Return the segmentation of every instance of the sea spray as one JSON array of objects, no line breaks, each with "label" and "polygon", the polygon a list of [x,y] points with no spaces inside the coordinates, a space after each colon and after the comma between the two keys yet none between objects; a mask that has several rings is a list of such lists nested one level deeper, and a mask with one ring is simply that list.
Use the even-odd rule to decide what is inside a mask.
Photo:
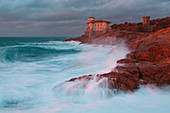
[{"label": "sea spray", "polygon": [[[42,105],[47,104],[51,105],[53,101],[47,101],[46,98],[50,95],[49,99],[57,100],[61,98],[53,96],[53,88],[55,85],[74,77],[82,76],[83,75],[93,73],[104,73],[111,70],[114,66],[115,62],[120,58],[123,58],[127,52],[120,54],[112,54],[115,53],[119,53],[120,51],[111,52],[112,49],[117,47],[108,46],[102,47],[104,46],[92,45],[81,45],[77,42],[71,42],[51,41],[48,42],[42,42],[44,43],[38,42],[28,43],[24,42],[14,45],[0,47],[1,54],[0,69],[1,73],[0,74],[0,86],[1,84],[0,91],[1,95],[0,96],[0,103],[1,109],[5,108],[10,109],[10,108],[19,109],[24,109],[34,107],[40,107]],[[86,90],[86,94],[90,94],[93,90]],[[95,89],[90,87],[90,82],[88,88],[89,89]],[[95,81],[93,83],[95,87],[97,83],[96,84]],[[96,93],[98,91],[96,88]]]},{"label": "sea spray", "polygon": [[113,95],[117,93],[117,89],[111,89],[110,90],[109,85],[112,85],[108,79],[109,78],[104,78],[104,77],[99,79],[96,75],[92,75],[94,76],[91,76],[91,80],[90,80],[86,78],[78,79],[74,81],[68,81],[61,84],[55,86],[54,89],[55,93],[60,95],[61,96],[78,96],[82,98],[84,98],[84,100],[90,100],[88,99],[95,101],[93,100],[100,99],[109,98],[113,96]]},{"label": "sea spray", "polygon": [[[162,112],[165,113],[169,113],[170,106],[169,101],[170,94],[168,89],[164,91],[160,90],[160,91],[151,88],[151,90],[145,87],[133,93],[129,94],[125,93],[115,94],[113,91],[106,88],[108,80],[105,78],[100,81],[96,81],[94,78],[92,81],[80,81],[69,83],[72,85],[67,85],[68,88],[64,89],[64,83],[69,79],[86,75],[92,74],[105,73],[111,71],[116,65],[116,61],[124,57],[129,51],[126,47],[119,45],[113,46],[83,45],[79,45],[79,42],[63,42],[56,39],[50,38],[45,39],[43,38],[36,39],[32,38],[26,39],[28,40],[22,39],[14,38],[12,42],[17,42],[11,44],[8,39],[5,44],[0,44],[0,49],[1,53],[5,49],[5,53],[8,53],[8,48],[15,49],[15,48],[30,47],[42,48],[46,50],[76,50],[76,52],[66,54],[54,55],[47,51],[45,55],[39,55],[36,57],[25,56],[26,62],[19,59],[14,59],[13,62],[6,60],[3,53],[0,56],[5,60],[0,59],[0,113],[88,113],[122,113],[126,112],[135,113],[144,113],[142,112],[151,113],[158,113]],[[73,87],[74,91],[72,90],[68,93],[69,86],[75,86],[75,84],[85,84],[86,87],[78,88],[78,89]],[[55,88],[57,85],[61,90]],[[27,58],[31,58],[33,60],[27,60]],[[20,56],[20,52],[16,53]],[[26,54],[30,54],[27,51]],[[79,89],[81,89],[81,93]],[[78,93],[74,92],[78,91]],[[65,94],[63,93],[68,92]]]},{"label": "sea spray", "polygon": [[[104,78],[100,79],[95,75],[98,74],[105,73],[109,72],[116,67],[117,63],[116,64],[117,60],[118,60],[125,57],[126,53],[130,52],[129,51],[126,47],[124,43],[119,43],[119,45],[110,46],[106,45],[99,45],[95,48],[93,48],[94,50],[86,52],[87,51],[86,49],[81,53],[79,58],[77,59],[80,63],[82,65],[92,65],[91,62],[95,63],[94,62],[96,61],[105,63],[102,65],[108,66],[108,68],[102,69],[95,72],[93,72],[93,76],[91,80],[89,80],[85,78],[81,79],[77,79],[76,81],[72,82],[65,82],[55,86],[54,91],[55,89],[56,94],[68,96],[80,96],[87,99],[91,98],[92,99],[98,99],[111,97],[118,92],[115,85],[111,90],[109,87],[110,84],[114,85],[114,83],[110,83],[108,79],[109,78]],[[106,60],[99,57],[97,57],[101,59],[96,59],[96,57],[96,56],[102,52],[103,54],[103,50],[107,56]],[[104,61],[104,62],[102,61],[103,59]],[[107,47],[107,51],[106,49]]]}]

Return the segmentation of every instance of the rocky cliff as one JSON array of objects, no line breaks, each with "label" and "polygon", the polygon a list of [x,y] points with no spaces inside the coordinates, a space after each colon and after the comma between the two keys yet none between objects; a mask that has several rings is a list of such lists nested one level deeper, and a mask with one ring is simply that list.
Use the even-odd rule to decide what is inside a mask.
[{"label": "rocky cliff", "polygon": [[122,42],[122,41],[129,45],[132,45],[130,44],[136,41],[146,37],[150,35],[151,34],[153,33],[143,32],[137,32],[124,30],[114,29],[116,30],[111,30],[104,34],[98,36],[88,37],[84,35],[83,35],[80,37],[75,38],[71,38],[64,41],[78,41],[82,43],[98,44],[108,44],[113,45],[119,43],[117,42]]},{"label": "rocky cliff", "polygon": [[[168,27],[168,28],[160,30],[155,33],[146,33],[127,31],[120,31],[122,30],[113,31],[113,30],[108,33],[104,35],[99,39],[97,39],[99,41],[106,38],[107,37],[116,37],[116,41],[118,41],[118,39],[124,40],[129,46],[132,50],[132,52],[128,54],[127,55],[125,59],[122,59],[116,62],[119,64],[112,72],[103,74],[97,75],[98,79],[100,79],[104,77],[108,79],[108,86],[110,89],[114,89],[126,91],[134,91],[134,90],[139,88],[140,85],[153,84],[157,86],[159,86],[170,85],[170,27]],[[76,80],[80,80],[82,79],[89,80],[93,79],[93,76],[89,75],[85,76],[71,79],[69,82],[73,82]],[[90,43],[93,42],[89,39],[90,40],[85,40],[81,37],[78,38],[73,40],[75,40],[80,41],[84,43]],[[93,37],[93,40],[97,38]]]}]

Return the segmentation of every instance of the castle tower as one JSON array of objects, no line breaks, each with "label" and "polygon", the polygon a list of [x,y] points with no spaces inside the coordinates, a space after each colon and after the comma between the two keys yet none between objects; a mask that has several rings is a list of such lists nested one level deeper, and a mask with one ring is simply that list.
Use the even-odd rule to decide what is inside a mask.
[{"label": "castle tower", "polygon": [[148,27],[149,27],[150,23],[150,16],[144,16],[143,19],[143,26]]},{"label": "castle tower", "polygon": [[92,22],[96,20],[95,19],[94,17],[89,17],[88,20],[88,22]]},{"label": "castle tower", "polygon": [[90,37],[94,35],[93,26],[94,28],[94,23],[92,23],[96,20],[95,19],[94,17],[89,17],[88,19],[88,23],[87,28],[88,36]]}]

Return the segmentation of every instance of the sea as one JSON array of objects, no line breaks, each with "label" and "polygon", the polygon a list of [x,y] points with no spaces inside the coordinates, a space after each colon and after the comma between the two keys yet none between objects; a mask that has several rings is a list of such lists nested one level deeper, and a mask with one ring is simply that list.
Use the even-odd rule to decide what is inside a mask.
[{"label": "sea", "polygon": [[143,86],[138,90],[134,92],[122,92],[116,93],[106,87],[107,81],[107,77],[98,81],[96,79],[89,81],[84,80],[72,82],[66,82],[72,78],[79,77],[90,74],[95,77],[98,74],[106,73],[112,71],[117,65],[117,60],[124,58],[130,51],[123,43],[112,46],[107,45],[83,44],[74,41],[64,42],[62,41],[70,37],[0,37],[0,113],[170,113],[170,87],[158,88],[151,85]]}]

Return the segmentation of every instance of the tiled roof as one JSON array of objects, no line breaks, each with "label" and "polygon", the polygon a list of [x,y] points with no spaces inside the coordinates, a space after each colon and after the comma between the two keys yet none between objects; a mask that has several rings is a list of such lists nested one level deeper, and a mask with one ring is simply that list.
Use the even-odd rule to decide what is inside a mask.
[{"label": "tiled roof", "polygon": [[88,17],[91,18],[95,18],[93,17]]},{"label": "tiled roof", "polygon": [[103,22],[107,23],[111,23],[111,22],[103,20],[94,20],[96,21],[88,22],[89,23],[95,23],[99,22],[99,23]]}]

